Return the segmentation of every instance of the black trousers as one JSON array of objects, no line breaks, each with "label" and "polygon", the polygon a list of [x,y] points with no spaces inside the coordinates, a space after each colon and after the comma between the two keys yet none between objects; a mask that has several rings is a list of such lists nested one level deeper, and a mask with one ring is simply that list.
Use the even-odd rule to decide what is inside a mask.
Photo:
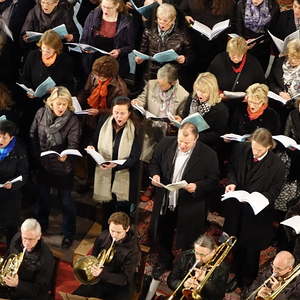
[{"label": "black trousers", "polygon": [[73,294],[86,297],[93,297],[100,298],[106,300],[130,300],[130,291],[128,286],[119,286],[108,283],[102,282],[100,282],[94,285],[80,285],[78,289],[73,292]]}]

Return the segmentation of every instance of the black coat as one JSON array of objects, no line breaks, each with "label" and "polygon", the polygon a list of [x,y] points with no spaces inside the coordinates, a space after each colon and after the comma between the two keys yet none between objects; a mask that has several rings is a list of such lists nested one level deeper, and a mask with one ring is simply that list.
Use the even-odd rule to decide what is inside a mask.
[{"label": "black coat", "polygon": [[[210,128],[204,131],[199,134],[199,140],[212,147],[215,148],[219,143],[221,141],[220,136],[226,133],[228,124],[229,117],[229,113],[227,108],[224,103],[221,102],[211,107],[210,111],[203,116],[204,120],[209,124]],[[190,107],[192,101],[192,97],[190,95],[186,102],[182,115],[183,119],[189,115]]]},{"label": "black coat", "polygon": [[81,130],[79,121],[76,115],[72,113],[72,115],[60,132],[62,140],[62,144],[49,148],[45,142],[47,139],[45,118],[45,107],[39,109],[36,114],[30,130],[30,134],[32,153],[31,153],[35,161],[34,164],[43,176],[40,176],[38,179],[46,184],[57,186],[63,186],[69,184],[72,179],[68,178],[72,173],[72,156],[70,156],[63,162],[58,161],[58,157],[54,154],[45,156],[41,158],[40,155],[41,152],[51,150],[56,151],[59,153],[66,149],[78,149],[80,140]]},{"label": "black coat", "polygon": [[[236,190],[244,190],[250,193],[255,192],[259,192],[265,196],[269,201],[269,205],[259,213],[256,216],[248,204],[237,202],[240,206],[240,216],[232,213],[225,216],[224,231],[231,235],[237,236],[238,242],[244,246],[251,245],[252,249],[263,249],[268,246],[272,236],[273,206],[275,200],[278,196],[284,183],[285,173],[285,167],[280,158],[270,151],[261,161],[254,163],[252,161],[253,157],[250,143],[238,143],[233,150],[228,173],[229,184],[236,184]],[[223,202],[229,208],[233,205],[230,201],[238,201],[229,199]]]},{"label": "black coat", "polygon": [[[112,261],[104,266],[103,270],[99,276],[100,280],[99,285],[102,282],[109,283],[116,286],[129,286],[133,281],[134,274],[139,262],[140,256],[140,252],[137,239],[133,231],[129,230],[127,233],[125,238],[120,242],[115,243],[115,253]],[[92,255],[97,256],[101,250],[109,248],[112,242],[111,236],[108,230],[105,230],[98,236],[94,244]]]},{"label": "black coat", "polygon": [[252,134],[256,129],[261,128],[266,128],[274,135],[280,134],[281,127],[280,126],[280,120],[278,114],[271,108],[266,108],[264,112],[261,116],[256,119],[252,120],[249,119],[247,111],[247,103],[242,103],[237,105],[231,120],[230,125],[230,131],[237,134],[241,135],[248,134]]},{"label": "black coat", "polygon": [[[222,52],[215,57],[208,68],[208,71],[212,73],[216,76],[220,90],[225,91],[223,90],[231,91],[237,75],[232,68],[233,64],[230,59],[226,52]],[[247,59],[237,84],[234,91],[240,91],[244,92],[249,86],[255,83],[264,83],[265,79],[263,70],[261,66],[255,57],[250,54],[247,54]]]},{"label": "black coat", "polygon": [[[52,287],[52,281],[55,263],[53,255],[46,244],[41,239],[32,251],[33,252],[26,252],[18,272],[19,280],[19,285],[15,288],[10,288],[6,291],[8,298],[16,300],[20,299],[37,300],[50,300],[50,296],[49,292]],[[20,233],[17,233],[12,240],[9,249],[9,254],[19,254],[23,249]],[[4,297],[3,293],[3,286],[0,290],[1,297]]]},{"label": "black coat", "polygon": [[34,90],[45,80],[50,76],[53,79],[57,86],[63,86],[69,89],[70,92],[72,93],[74,89],[74,85],[73,64],[71,59],[66,53],[62,53],[58,55],[53,65],[46,67],[42,61],[40,49],[36,49],[31,51],[27,57],[24,65],[22,77],[22,82],[28,87]]},{"label": "black coat", "polygon": [[[228,278],[229,272],[229,268],[227,264],[223,262],[220,266],[216,268],[205,285],[200,294],[203,300],[221,300],[225,297],[226,283]],[[169,287],[173,290],[177,288],[182,281],[185,276],[195,263],[195,254],[193,250],[187,250],[180,254],[180,256],[175,260],[173,268],[167,279],[167,283]],[[181,294],[179,291],[177,295]]]},{"label": "black coat", "polygon": [[24,181],[19,181],[12,184],[12,188],[8,189],[0,188],[0,227],[4,227],[8,226],[17,225],[19,220],[18,219],[21,206],[21,202],[22,196],[21,189],[27,181],[28,177],[28,165],[27,154],[23,145],[17,140],[14,148],[6,158],[0,161],[0,183],[2,184],[19,176],[22,175]]},{"label": "black coat", "polygon": [[[182,180],[185,180],[189,183],[196,183],[198,189],[193,193],[189,193],[183,189],[179,189],[178,207],[177,205],[176,246],[179,248],[186,247],[186,245],[192,245],[193,242],[199,235],[203,231],[206,218],[205,202],[210,194],[214,191],[217,186],[218,178],[218,162],[216,154],[212,149],[198,140],[189,160],[183,173]],[[163,184],[168,184],[172,182],[173,171],[174,167],[174,157],[178,146],[177,141],[177,137],[164,137],[157,146],[154,152],[149,168],[150,176],[159,175]],[[154,241],[157,238],[158,224],[161,208],[168,200],[168,193],[166,189],[160,188],[156,188],[154,199],[154,206],[152,215],[153,235]]]},{"label": "black coat", "polygon": [[274,28],[272,33],[277,37],[283,40],[290,34],[296,31],[297,30],[294,19],[294,13],[292,9],[290,10],[282,11],[279,16],[277,20],[275,28]]},{"label": "black coat", "polygon": [[30,10],[26,18],[21,31],[22,36],[28,31],[33,31],[43,33],[47,30],[51,29],[60,25],[65,24],[68,33],[73,35],[73,42],[77,42],[79,39],[79,33],[77,28],[73,20],[73,10],[67,7],[63,0],[58,5],[51,14],[45,14],[42,9],[39,3],[36,4],[35,7]]},{"label": "black coat", "polygon": [[[130,201],[135,202],[138,200],[138,195],[139,169],[140,165],[139,164],[139,159],[141,154],[143,141],[143,133],[141,129],[135,126],[135,135],[130,154],[123,165],[118,165],[112,169],[113,173],[111,174],[113,179],[115,172],[124,169],[128,169],[130,174],[129,191],[129,195]],[[97,150],[98,144],[99,134],[102,127],[105,122],[110,116],[109,114],[102,114],[99,119],[98,125],[94,133],[92,144]],[[113,145],[112,156],[112,160],[118,160],[118,151],[120,144],[123,131],[120,130],[116,136]]]}]

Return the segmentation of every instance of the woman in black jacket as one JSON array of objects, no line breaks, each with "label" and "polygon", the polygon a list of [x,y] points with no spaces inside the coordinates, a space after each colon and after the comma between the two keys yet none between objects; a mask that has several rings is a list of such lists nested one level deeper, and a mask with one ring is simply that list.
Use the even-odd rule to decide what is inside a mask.
[{"label": "woman in black jacket", "polygon": [[[199,112],[200,114],[208,124],[209,128],[203,131],[199,135],[199,140],[205,143],[210,146],[216,150],[220,144],[220,136],[226,133],[229,117],[228,109],[225,104],[221,102],[221,98],[216,77],[212,74],[208,72],[200,74],[194,83],[194,90],[187,100],[182,114],[182,118],[184,118],[193,113]],[[182,120],[180,119],[177,117],[178,120]]]},{"label": "woman in black jacket", "polygon": [[272,99],[271,105],[280,115],[283,126],[286,121],[287,117],[289,113],[293,108],[294,98],[300,94],[300,41],[297,39],[288,42],[285,55],[281,57],[277,57],[274,62],[268,79],[270,90],[282,97],[283,103],[273,100]]},{"label": "woman in black jacket", "polygon": [[72,100],[70,92],[64,87],[56,87],[52,92],[46,103],[45,107],[41,108],[36,114],[30,130],[30,135],[32,147],[32,154],[37,166],[37,178],[39,194],[38,211],[38,218],[44,231],[47,231],[51,199],[50,192],[51,186],[57,189],[63,205],[63,233],[64,237],[62,243],[62,248],[69,248],[73,241],[76,230],[76,217],[75,206],[71,197],[71,192],[73,181],[72,158],[66,155],[62,157],[52,154],[41,157],[41,152],[52,150],[59,152],[68,149],[78,149],[81,130],[77,117],[73,112]]},{"label": "woman in black jacket", "polygon": [[272,108],[268,107],[268,93],[269,89],[266,85],[257,83],[250,86],[249,87],[246,92],[246,102],[242,102],[241,104],[237,105],[230,122],[230,131],[236,134],[242,135],[246,134],[250,134],[257,129],[262,127],[267,129],[274,135],[280,134],[281,130],[280,124],[280,120],[278,114]]},{"label": "woman in black jacket", "polygon": [[[45,32],[38,43],[39,49],[32,50],[27,57],[24,66],[21,78],[21,82],[25,84],[25,86],[34,90],[49,77],[51,77],[57,86],[66,86],[73,94],[74,88],[74,80],[72,60],[67,54],[62,52],[63,48],[62,42],[57,33],[50,30]],[[42,98],[36,98],[31,94],[27,92],[27,96],[24,100],[24,109],[25,111],[24,116],[25,120],[23,121],[26,127],[30,125],[37,110],[44,105]],[[49,94],[52,91],[48,91]]]},{"label": "woman in black jacket", "polygon": [[260,62],[264,70],[268,69],[267,68],[271,51],[271,47],[270,38],[268,34],[267,30],[271,30],[274,26],[278,17],[280,11],[278,3],[274,0],[239,0],[237,4],[236,10],[235,21],[235,28],[234,32],[239,35],[245,38],[247,42],[251,42],[254,39],[264,35],[263,40],[253,44],[251,44],[250,48],[249,53],[253,54]]},{"label": "woman in black jacket", "polygon": [[[138,190],[139,158],[141,153],[143,137],[140,130],[137,125],[133,115],[130,99],[123,96],[119,96],[114,99],[112,103],[112,114],[103,114],[99,119],[98,127],[95,132],[93,141],[91,145],[87,147],[86,151],[95,150],[100,153],[107,162],[96,166],[94,184],[94,192],[93,199],[106,205],[104,213],[105,215],[103,225],[107,227],[107,220],[110,214],[115,211],[122,210],[129,214],[131,203],[137,202]],[[114,162],[108,162],[114,160],[125,160],[121,165]]]},{"label": "woman in black jacket", "polygon": [[63,37],[68,42],[75,42],[79,40],[79,33],[77,28],[73,20],[73,10],[67,7],[65,1],[61,0],[39,0],[35,6],[35,7],[30,10],[23,25],[21,32],[22,39],[26,42],[28,42],[28,37],[26,34],[27,31],[32,31],[36,32],[43,33],[48,30],[63,24],[65,24],[68,34]]},{"label": "woman in black jacket", "polygon": [[[24,147],[20,142],[16,136],[17,127],[13,122],[6,120],[2,120],[0,123],[0,183],[4,185],[0,189],[0,226],[4,231],[6,238],[7,245],[9,245],[10,241],[15,233],[17,232],[17,227],[19,223],[20,212],[22,195],[21,190],[28,178],[28,165],[27,154]],[[12,183],[10,181],[22,175],[22,180]]]},{"label": "woman in black jacket", "polygon": [[263,70],[260,64],[256,58],[250,54],[247,53],[248,49],[248,46],[245,39],[240,37],[236,37],[229,40],[227,44],[226,52],[219,53],[213,60],[209,66],[208,71],[214,74],[218,81],[219,86],[222,91],[244,92],[251,84],[256,83],[264,83],[265,79]]}]

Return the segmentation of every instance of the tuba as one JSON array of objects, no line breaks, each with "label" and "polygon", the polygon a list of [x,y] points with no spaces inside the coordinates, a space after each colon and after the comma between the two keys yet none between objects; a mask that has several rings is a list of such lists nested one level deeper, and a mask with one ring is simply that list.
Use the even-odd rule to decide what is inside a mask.
[{"label": "tuba", "polygon": [[[277,296],[282,292],[285,287],[299,275],[300,275],[300,264],[298,264],[291,272],[287,277],[283,278],[283,279],[280,283],[279,287],[273,291],[272,292],[271,294],[266,297],[263,297],[257,296],[253,299],[258,300],[271,300],[276,299]],[[272,274],[268,279],[248,296],[246,300],[249,300],[258,293],[260,289],[269,284],[274,275]]]},{"label": "tuba", "polygon": [[[211,260],[206,263],[202,268],[206,271],[204,279],[198,283],[197,287],[193,289],[184,288],[182,291],[183,296],[179,300],[186,299],[195,299],[200,300],[202,299],[201,292],[207,282],[216,268],[220,266],[220,265],[226,257],[236,242],[237,240],[235,236],[231,236],[223,243],[217,248],[215,253]],[[177,292],[183,285],[186,280],[193,277],[199,263],[198,260],[192,267],[176,289],[173,293],[167,300],[172,300],[175,296]]]},{"label": "tuba", "polygon": [[74,265],[73,269],[74,275],[78,281],[85,285],[91,285],[96,284],[99,280],[99,278],[93,275],[91,270],[93,266],[96,266],[101,268],[107,263],[111,262],[114,256],[115,252],[115,248],[113,247],[115,242],[114,238],[112,242],[108,249],[104,249],[99,253],[97,257],[89,255],[90,256],[85,256],[77,260]]},{"label": "tuba", "polygon": [[25,254],[26,248],[24,247],[22,252],[18,254],[11,254],[5,259],[1,258],[0,261],[0,283],[2,286],[6,286],[5,280],[5,277],[10,276],[15,276],[18,272],[20,266],[23,260]]}]

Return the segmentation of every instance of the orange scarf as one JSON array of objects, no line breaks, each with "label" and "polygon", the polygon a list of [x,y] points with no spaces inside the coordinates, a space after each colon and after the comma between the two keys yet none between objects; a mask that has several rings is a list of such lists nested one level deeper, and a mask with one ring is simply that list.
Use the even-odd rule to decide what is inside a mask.
[{"label": "orange scarf", "polygon": [[57,57],[57,54],[56,53],[54,54],[50,57],[48,58],[44,58],[42,54],[42,61],[44,64],[44,65],[48,67],[52,65],[52,63],[53,65]]},{"label": "orange scarf", "polygon": [[261,106],[258,111],[254,112],[251,112],[249,106],[247,106],[247,110],[248,116],[250,120],[254,120],[258,118],[263,114],[265,110],[268,106],[269,105],[265,104]]},{"label": "orange scarf", "polygon": [[112,79],[107,79],[107,80],[103,82],[99,80],[98,83],[97,87],[93,90],[90,96],[88,97],[87,101],[90,107],[100,110],[108,108],[107,107],[107,103],[106,99],[108,92],[108,86],[110,83]]}]

